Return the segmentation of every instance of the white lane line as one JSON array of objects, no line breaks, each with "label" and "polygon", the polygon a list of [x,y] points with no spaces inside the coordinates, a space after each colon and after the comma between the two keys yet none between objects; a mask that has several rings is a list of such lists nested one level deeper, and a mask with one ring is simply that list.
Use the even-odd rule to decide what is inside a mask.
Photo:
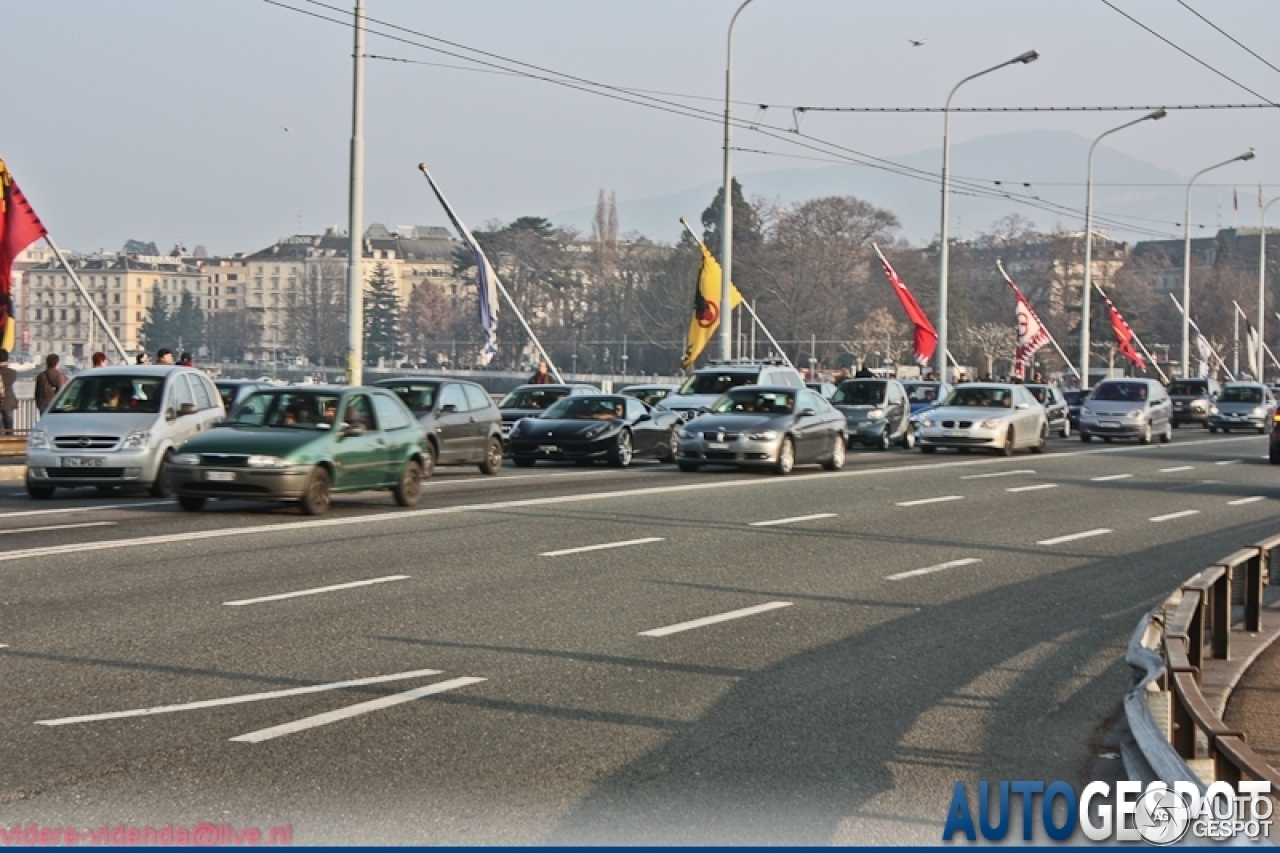
[{"label": "white lane line", "polygon": [[1243,460],[1237,459],[1229,459],[1215,462],[1214,465],[1227,465],[1238,464]]},{"label": "white lane line", "polygon": [[821,519],[837,517],[836,513],[822,513],[810,515],[754,522],[750,523],[749,526],[768,526],[781,525]]},{"label": "white lane line", "polygon": [[85,528],[94,527],[115,526],[118,522],[110,521],[100,521],[102,522],[78,523],[54,525],[0,530],[0,533],[10,534]]},{"label": "white lane line", "polygon": [[1037,541],[1037,545],[1055,545],[1063,543],[1112,533],[1113,529],[1102,528],[1094,529],[1044,540]]},{"label": "white lane line", "polygon": [[1133,474],[1115,474],[1111,475],[1100,476],[1091,478],[1091,481],[1096,482],[1104,482],[1132,478]]},{"label": "white lane line", "polygon": [[895,581],[917,576],[924,575],[973,564],[980,563],[982,559],[976,558],[964,558],[928,567],[899,573],[885,577],[885,580]]},{"label": "white lane line", "polygon": [[438,675],[442,672],[438,670],[425,669],[332,683],[328,683],[261,693],[240,695],[180,704],[36,721],[36,725],[53,726],[154,715],[275,699],[382,683]]},{"label": "white lane line", "polygon": [[968,475],[960,477],[961,480],[969,480],[1019,475],[1036,474],[1036,471],[1028,469],[1013,470],[973,475]]},{"label": "white lane line", "polygon": [[1193,470],[1195,466],[1187,465],[1178,466],[1160,469],[1158,469],[1160,473],[1171,473],[1189,470]]},{"label": "white lane line", "polygon": [[101,505],[78,507],[71,507],[55,509],[33,510],[0,513],[0,518],[23,517],[41,515],[74,513],[83,512],[119,510],[129,509],[137,507],[162,506],[177,506],[173,501],[147,501],[149,502],[126,503],[111,505]]},{"label": "white lane line", "polygon": [[364,714],[412,701],[425,696],[437,694],[487,680],[475,677],[462,677],[389,696],[357,704],[333,711],[316,715],[292,722],[256,731],[228,739],[234,742],[256,743],[340,721]]},{"label": "white lane line", "polygon": [[251,599],[223,602],[223,606],[241,606],[259,603],[276,601],[319,594],[334,591],[344,590],[411,578],[406,575],[394,575],[358,581],[267,596]]},{"label": "white lane line", "polygon": [[539,556],[550,557],[559,556],[638,545],[664,541],[664,537],[648,537],[638,539],[621,541],[566,549],[541,553]]},{"label": "white lane line", "polygon": [[1200,510],[1186,510],[1149,518],[1149,521],[1159,523],[1200,514]]},{"label": "white lane line", "polygon": [[911,507],[936,503],[952,501],[963,499],[964,496],[956,495],[949,495],[940,497],[901,502],[896,503],[896,506],[903,507]]},{"label": "white lane line", "polygon": [[1236,506],[1243,505],[1265,500],[1265,496],[1252,496],[1231,501],[1227,502],[1229,506]]},{"label": "white lane line", "polygon": [[639,632],[639,636],[662,637],[681,632],[777,609],[792,606],[793,602],[774,601],[764,604],[733,611],[660,628]]},{"label": "white lane line", "polygon": [[1058,484],[1046,483],[1044,484],[1039,484],[1010,488],[1006,489],[1006,492],[1015,493],[1039,490],[1057,488]]}]

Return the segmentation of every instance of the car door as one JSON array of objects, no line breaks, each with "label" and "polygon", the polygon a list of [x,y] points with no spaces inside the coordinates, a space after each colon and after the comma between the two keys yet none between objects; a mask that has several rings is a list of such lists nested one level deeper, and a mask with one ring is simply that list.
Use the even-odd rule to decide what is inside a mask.
[{"label": "car door", "polygon": [[466,383],[462,387],[468,403],[468,420],[470,428],[469,452],[465,462],[482,462],[485,455],[493,418],[487,413],[493,402],[480,386]]},{"label": "car door", "polygon": [[438,394],[436,412],[436,431],[439,444],[439,462],[443,464],[453,464],[467,461],[474,453],[471,449],[474,443],[473,427],[475,419],[470,415],[469,406],[462,386],[457,383],[447,383],[442,385]]},{"label": "car door", "polygon": [[406,409],[398,398],[386,393],[374,393],[372,397],[374,412],[385,448],[387,464],[383,471],[383,485],[393,485],[399,482],[400,472],[418,447],[423,435],[421,426]]},{"label": "car door", "polygon": [[[178,447],[197,433],[201,425],[200,411],[186,374],[182,372],[175,372],[170,376],[165,417],[169,425],[168,430],[173,446]],[[184,407],[188,407],[187,414],[183,414]]]},{"label": "car door", "polygon": [[647,407],[640,400],[628,397],[625,403],[625,419],[631,427],[634,451],[636,455],[655,455],[657,446],[667,440],[665,432],[659,428]]},{"label": "car door", "polygon": [[377,424],[368,395],[364,393],[354,393],[347,396],[341,403],[334,449],[335,489],[345,491],[372,488],[382,483],[389,463],[386,439],[377,428]]},{"label": "car door", "polygon": [[1046,410],[1025,387],[1014,386],[1015,396],[1015,404],[1022,404],[1023,408],[1016,410],[1018,424],[1017,435],[1020,442],[1028,445],[1037,443],[1042,427],[1047,420]]},{"label": "car door", "polygon": [[797,436],[796,463],[812,461],[820,455],[829,430],[820,413],[821,406],[819,397],[807,388],[796,392],[795,413],[796,411],[795,432]]},{"label": "car door", "polygon": [[908,413],[905,392],[901,384],[895,381],[891,381],[887,383],[886,404],[886,413],[887,423],[891,438],[900,437],[909,427],[907,419]]}]

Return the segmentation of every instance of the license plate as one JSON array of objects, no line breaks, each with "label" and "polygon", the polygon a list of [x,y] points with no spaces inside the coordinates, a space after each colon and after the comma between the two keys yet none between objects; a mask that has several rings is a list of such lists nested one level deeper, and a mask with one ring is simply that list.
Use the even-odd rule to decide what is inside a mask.
[{"label": "license plate", "polygon": [[236,473],[228,471],[208,471],[204,473],[206,481],[221,482],[230,482],[236,480]]},{"label": "license plate", "polygon": [[707,448],[711,450],[728,450],[728,444],[723,442],[707,442]]},{"label": "license plate", "polygon": [[1100,426],[1107,428],[1115,428],[1120,426],[1119,422],[1111,421],[1100,421]]},{"label": "license plate", "polygon": [[961,437],[964,435],[964,431],[954,430],[943,430],[943,437]]},{"label": "license plate", "polygon": [[96,468],[105,467],[105,459],[97,457],[64,457],[62,460],[62,467],[81,468]]},{"label": "license plate", "polygon": [[558,452],[559,448],[555,445],[542,445],[538,447],[539,452],[546,453],[553,453]]}]

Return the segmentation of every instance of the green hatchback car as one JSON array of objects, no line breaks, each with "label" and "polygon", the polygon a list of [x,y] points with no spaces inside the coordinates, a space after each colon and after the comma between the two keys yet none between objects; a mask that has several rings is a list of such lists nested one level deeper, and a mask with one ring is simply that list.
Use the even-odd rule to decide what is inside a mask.
[{"label": "green hatchback car", "polygon": [[186,511],[199,511],[209,498],[299,502],[304,515],[321,515],[329,509],[331,494],[390,488],[398,504],[408,507],[417,504],[429,449],[427,437],[417,420],[394,393],[381,388],[308,386],[261,389],[243,400],[219,426],[185,442],[171,458],[167,470],[179,504]]}]

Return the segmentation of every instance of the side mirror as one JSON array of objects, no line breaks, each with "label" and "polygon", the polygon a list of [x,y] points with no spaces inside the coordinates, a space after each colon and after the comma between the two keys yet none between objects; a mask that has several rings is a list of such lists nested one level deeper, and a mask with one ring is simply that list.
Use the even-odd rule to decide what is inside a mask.
[{"label": "side mirror", "polygon": [[807,408],[800,411],[799,417],[810,417],[816,415],[816,411],[811,408]]},{"label": "side mirror", "polygon": [[165,415],[165,419],[170,422],[174,421],[177,416],[174,410],[171,408],[166,410]]},{"label": "side mirror", "polygon": [[345,424],[340,433],[343,437],[352,437],[364,434],[365,430],[363,426],[358,424]]},{"label": "side mirror", "polygon": [[193,403],[183,403],[178,410],[178,416],[184,416],[196,414],[198,410],[197,406]]},{"label": "side mirror", "polygon": [[637,419],[637,423],[652,420],[652,416],[647,412],[641,414]]},{"label": "side mirror", "polygon": [[456,413],[457,411],[457,406],[454,404],[446,404],[441,407],[441,414]]},{"label": "side mirror", "polygon": [[1015,409],[1024,410],[1029,408],[1029,405],[1025,403],[1019,403],[1015,405]]}]

